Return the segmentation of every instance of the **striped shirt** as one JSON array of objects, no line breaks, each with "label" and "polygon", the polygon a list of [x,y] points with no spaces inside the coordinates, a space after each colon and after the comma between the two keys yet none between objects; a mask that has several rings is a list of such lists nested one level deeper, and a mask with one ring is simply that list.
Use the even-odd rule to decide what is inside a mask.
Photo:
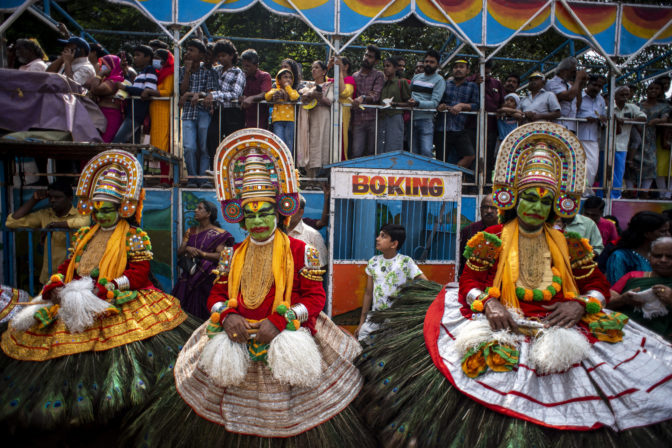
[{"label": "striped shirt", "polygon": [[[130,96],[140,96],[145,89],[157,90],[157,80],[158,80],[156,71],[152,65],[147,65],[135,78],[133,84],[125,89]],[[133,116],[136,123],[143,120],[147,116],[149,109],[149,101],[140,99],[134,99],[131,101],[127,101],[125,111],[127,117]]]},{"label": "striped shirt", "polygon": [[231,108],[233,107],[240,108],[239,103],[232,103],[242,96],[246,81],[246,77],[240,68],[233,66],[224,72],[222,66],[218,66],[214,68],[217,73],[218,77],[219,90],[212,91],[213,100],[219,103],[224,108]]},{"label": "striped shirt", "polygon": [[[411,81],[411,96],[418,104],[417,109],[435,109],[438,105],[444,93],[445,87],[445,82],[438,71],[431,75],[427,75],[424,73],[416,74]],[[419,111],[415,110],[413,114],[414,120],[421,119],[433,119],[434,111]]]}]

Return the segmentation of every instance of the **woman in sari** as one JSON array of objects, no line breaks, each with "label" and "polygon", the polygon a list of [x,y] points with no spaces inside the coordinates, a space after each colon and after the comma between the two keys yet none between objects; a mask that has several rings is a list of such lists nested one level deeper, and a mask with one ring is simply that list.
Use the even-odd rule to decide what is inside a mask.
[{"label": "woman in sari", "polygon": [[90,92],[96,97],[99,108],[107,120],[107,126],[105,131],[102,136],[103,142],[111,142],[123,120],[120,105],[121,101],[114,97],[118,90],[115,83],[124,81],[120,57],[113,55],[106,55],[101,58],[101,63],[100,74],[96,75],[91,81]]},{"label": "woman in sari", "polygon": [[331,106],[333,99],[333,82],[326,77],[327,71],[327,65],[322,61],[314,61],[311,67],[311,71],[314,81],[313,85],[304,89],[300,92],[302,95],[301,100],[304,104],[303,108],[308,113],[308,143],[307,148],[302,148],[309,157],[305,165],[309,179],[317,177],[321,168],[330,163],[330,150]]},{"label": "woman in sari", "polygon": [[672,307],[672,237],[663,237],[654,241],[651,245],[649,256],[651,271],[632,271],[623,276],[612,288],[608,307],[629,316],[631,319],[666,338],[672,341],[672,316],[669,312],[669,308]]},{"label": "woman in sari", "polygon": [[[162,100],[153,100],[150,104],[149,110],[151,123],[150,132],[150,144],[166,152],[170,152],[170,132],[171,122],[170,117],[171,105],[170,101]],[[160,49],[156,51],[153,63],[158,72],[157,89],[150,92],[150,95],[154,97],[170,97],[173,95],[174,75],[174,59],[172,54],[168,50]],[[150,172],[164,176],[168,176],[169,173],[169,166],[168,162],[158,161],[159,168],[150,166]],[[170,179],[167,177],[161,179],[161,183],[170,183]]]},{"label": "woman in sari", "polygon": [[194,218],[198,221],[198,225],[188,229],[178,250],[178,257],[191,257],[196,263],[196,268],[193,274],[183,271],[174,288],[172,294],[179,299],[183,308],[191,314],[204,320],[208,318],[210,314],[207,308],[207,300],[215,278],[211,271],[217,266],[221,252],[224,248],[233,246],[234,238],[230,233],[220,228],[217,219],[217,207],[209,201],[200,201],[194,213]]},{"label": "woman in sari", "polygon": [[347,57],[332,57],[328,65],[328,69],[332,68],[334,64],[339,66],[339,102],[342,104],[341,109],[342,121],[341,125],[342,133],[342,149],[341,160],[347,160],[348,149],[349,145],[349,128],[351,112],[351,103],[356,91],[356,84],[354,79],[351,75],[351,64]]},{"label": "woman in sari", "polygon": [[665,217],[658,213],[647,211],[636,213],[628,224],[628,228],[624,231],[617,245],[617,249],[609,255],[606,264],[605,274],[610,284],[614,284],[627,273],[631,271],[649,271],[651,267],[647,258],[653,241],[663,236],[669,236],[669,223]]}]

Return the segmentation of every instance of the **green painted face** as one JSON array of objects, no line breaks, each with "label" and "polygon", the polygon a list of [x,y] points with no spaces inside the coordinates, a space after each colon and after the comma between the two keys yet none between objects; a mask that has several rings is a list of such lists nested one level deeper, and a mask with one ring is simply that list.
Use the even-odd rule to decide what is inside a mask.
[{"label": "green painted face", "polygon": [[251,238],[257,241],[264,241],[271,237],[277,226],[277,217],[275,209],[272,203],[261,201],[254,201],[246,204],[243,208],[243,212],[245,228],[249,231]]},{"label": "green painted face", "polygon": [[535,230],[541,227],[548,217],[552,208],[554,197],[552,191],[539,187],[533,187],[525,190],[520,194],[520,198],[517,207],[516,211],[522,227],[528,230]]},{"label": "green painted face", "polygon": [[99,223],[102,227],[107,228],[113,226],[119,221],[118,205],[110,202],[96,201],[94,203],[93,216],[96,222]]}]

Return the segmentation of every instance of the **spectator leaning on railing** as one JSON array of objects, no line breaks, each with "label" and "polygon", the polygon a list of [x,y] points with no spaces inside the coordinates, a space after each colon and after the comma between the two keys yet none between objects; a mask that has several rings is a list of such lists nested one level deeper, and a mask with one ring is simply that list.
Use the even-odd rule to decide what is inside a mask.
[{"label": "spectator leaning on railing", "polygon": [[254,49],[247,49],[241,55],[241,63],[242,69],[246,76],[245,81],[245,87],[242,95],[240,99],[244,111],[246,128],[260,128],[267,129],[269,117],[269,107],[265,104],[257,104],[264,99],[264,95],[272,88],[272,80],[270,74],[259,69],[259,57],[257,53]]},{"label": "spectator leaning on railing", "polygon": [[512,73],[506,77],[502,87],[505,96],[510,93],[516,93],[520,85],[520,76],[516,74]]},{"label": "spectator leaning on railing", "polygon": [[588,79],[588,83],[582,96],[579,108],[577,114],[577,118],[584,118],[586,122],[579,123],[577,135],[584,148],[586,156],[586,181],[587,187],[584,195],[588,196],[592,195],[592,188],[595,181],[600,162],[599,153],[600,127],[606,123],[606,108],[604,100],[600,93],[602,85],[597,75],[590,75]]},{"label": "spectator leaning on railing", "polygon": [[213,105],[213,113],[208,132],[208,151],[210,159],[213,159],[219,143],[223,138],[244,127],[244,114],[237,100],[242,96],[246,81],[245,75],[241,69],[236,66],[238,59],[237,49],[229,39],[221,39],[216,42],[213,49],[214,59],[220,64],[214,68],[217,73],[219,88],[211,92],[205,97],[205,106]]},{"label": "spectator leaning on railing", "polygon": [[635,121],[646,122],[646,114],[639,109],[635,104],[627,102],[631,92],[627,86],[623,86],[616,89],[615,95],[614,116],[616,121],[615,134],[615,155],[613,169],[613,180],[611,194],[611,198],[620,198],[622,193],[623,182],[628,151],[628,145],[630,140],[633,127],[632,123],[625,123]]},{"label": "spectator leaning on railing", "polygon": [[[195,39],[187,43],[187,49],[185,57],[184,66],[180,68],[179,77],[181,98],[180,103],[182,111],[183,147],[186,167],[189,176],[204,176],[209,166],[209,158],[207,148],[207,134],[211,119],[209,109],[204,104],[199,103],[199,99],[205,98],[207,94],[218,88],[217,75],[213,69],[201,64],[206,54],[206,49],[202,42]],[[200,179],[190,179],[187,185],[191,187],[197,186],[207,181]]]},{"label": "spectator leaning on railing", "polygon": [[[484,82],[485,94],[485,110],[487,114],[486,125],[486,177],[494,170],[495,160],[496,160],[498,131],[496,115],[490,115],[490,113],[496,113],[503,104],[505,95],[500,80],[492,76],[493,64],[492,60],[488,60],[485,64],[485,81],[480,75],[480,73],[475,73],[468,77],[467,80],[480,84]],[[471,135],[473,145],[477,145],[477,139],[475,137],[476,129],[474,128]],[[475,118],[472,122],[476,122]]]},{"label": "spectator leaning on railing", "polygon": [[[577,61],[574,57],[569,57],[560,62],[557,68],[555,76],[546,82],[545,89],[555,94],[561,108],[561,116],[567,118],[575,118],[577,113],[577,98],[580,97],[582,85],[587,77],[585,70],[577,71]],[[576,133],[576,122],[571,120],[558,120],[557,123]]]},{"label": "spectator leaning on railing", "polygon": [[[384,109],[380,111],[378,129],[378,153],[398,151],[403,149],[404,135],[404,128],[403,111],[398,109]],[[397,76],[399,69],[398,62],[395,57],[389,57],[384,61],[383,70],[386,79],[381,96],[384,103],[390,107],[404,107],[408,106],[408,101],[411,97],[411,92],[408,83]]]},{"label": "spectator leaning on railing", "polygon": [[121,100],[115,97],[118,90],[117,83],[124,82],[123,72],[121,68],[121,61],[119,57],[114,55],[106,55],[101,58],[101,64],[98,74],[89,81],[89,90],[96,100],[100,109],[107,121],[107,126],[102,135],[102,140],[107,143],[112,141],[119,129],[123,120],[121,110]]},{"label": "spectator leaning on railing", "polygon": [[[475,152],[473,144],[465,128],[467,116],[461,112],[477,111],[479,106],[479,90],[476,84],[466,80],[469,70],[467,60],[459,59],[453,63],[451,78],[445,82],[446,87],[441,102],[437,108],[437,112],[446,112],[438,115],[437,133],[435,132],[434,141],[437,159],[458,165],[470,169],[475,158]],[[444,144],[446,152],[444,155]]]},{"label": "spectator leaning on railing", "polygon": [[384,76],[382,72],[374,68],[381,56],[380,49],[374,45],[368,45],[361,62],[361,68],[353,75],[357,86],[357,95],[352,102],[352,158],[373,154],[376,140],[376,109],[371,108],[362,110],[359,105],[366,104],[372,105],[379,104],[384,81]]},{"label": "spectator leaning on railing", "polygon": [[[113,140],[114,143],[126,143],[132,140],[137,131],[142,124],[149,112],[149,104],[150,92],[157,89],[157,73],[152,63],[153,59],[153,52],[150,46],[144,45],[137,45],[133,51],[133,56],[134,64],[137,68],[139,73],[135,78],[132,85],[127,85],[121,82],[116,83],[119,90],[124,90],[131,96],[140,96],[140,99],[134,99],[126,101],[125,112],[125,118]],[[135,143],[141,143],[138,139]]]},{"label": "spectator leaning on railing", "polygon": [[413,110],[412,137],[412,152],[432,158],[432,149],[434,130],[434,111],[438,106],[443,96],[446,86],[445,81],[437,71],[439,64],[440,54],[431,48],[425,55],[422,65],[422,71],[418,72],[417,68],[411,82],[411,98],[408,102],[410,106],[419,109],[431,109],[429,110]]},{"label": "spectator leaning on railing", "polygon": [[561,116],[560,105],[554,93],[544,90],[545,83],[543,74],[539,72],[534,72],[529,77],[529,82],[528,86],[529,94],[521,100],[520,108],[528,122],[539,121],[551,121]]},{"label": "spectator leaning on railing", "polygon": [[[71,184],[58,180],[48,186],[46,190],[35,191],[30,199],[17,209],[14,213],[9,215],[5,223],[5,227],[14,229],[24,227],[39,229],[69,228],[74,230],[90,224],[90,216],[79,214],[76,208],[72,206],[73,196],[73,190]],[[65,260],[67,255],[66,232],[53,232],[51,243],[51,261],[52,271],[56,271],[59,265]],[[48,282],[50,274],[49,269],[49,254],[45,243],[42,267],[39,281],[43,284]],[[49,207],[32,212],[30,211],[43,199],[49,199]]]}]

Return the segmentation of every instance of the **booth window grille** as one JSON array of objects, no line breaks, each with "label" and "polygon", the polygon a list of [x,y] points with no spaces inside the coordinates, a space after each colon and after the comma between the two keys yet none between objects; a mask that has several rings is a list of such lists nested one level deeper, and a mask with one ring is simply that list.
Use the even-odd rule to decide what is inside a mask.
[{"label": "booth window grille", "polygon": [[400,224],[406,228],[406,240],[398,252],[410,256],[420,262],[454,262],[457,240],[460,224],[457,214],[458,206],[457,202],[434,202],[414,200],[407,200],[335,199],[334,241],[334,262],[353,261],[365,261],[379,253],[375,248],[375,240],[381,227],[389,223]]}]

